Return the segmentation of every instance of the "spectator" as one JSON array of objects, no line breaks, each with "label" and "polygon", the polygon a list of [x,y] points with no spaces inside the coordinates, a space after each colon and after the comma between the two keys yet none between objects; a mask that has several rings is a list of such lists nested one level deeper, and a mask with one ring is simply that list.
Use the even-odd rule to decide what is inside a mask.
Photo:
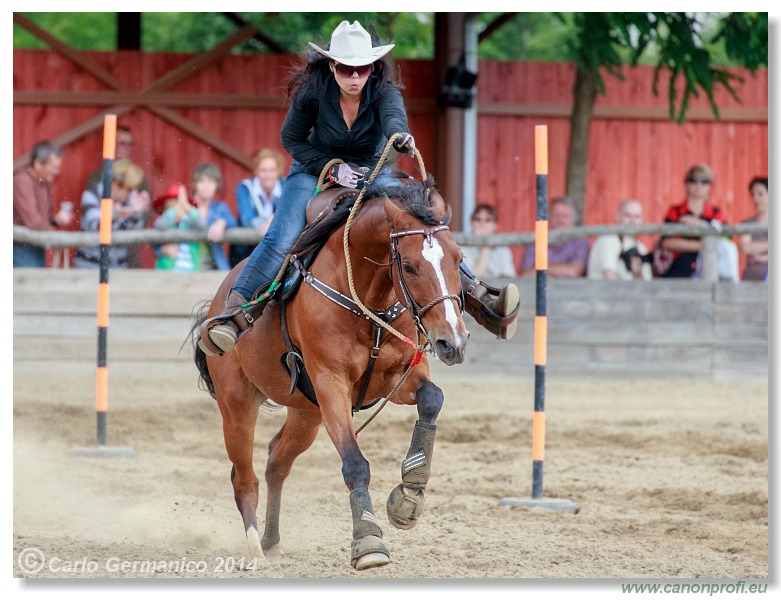
[{"label": "spectator", "polygon": [[[590,246],[586,238],[578,238],[555,245],[549,245],[547,274],[551,277],[558,278],[579,278],[585,275],[587,266]],[[577,211],[572,201],[567,196],[551,200],[549,211],[549,223],[551,231],[559,229],[571,228],[575,226],[577,219]],[[535,261],[535,248],[533,244],[524,247],[524,251],[521,263],[521,277],[533,276],[536,270]]]},{"label": "spectator", "polygon": [[[253,158],[253,169],[254,177],[245,179],[236,187],[236,195],[240,226],[255,229],[261,236],[265,235],[271,222],[276,207],[276,203],[281,196],[283,188],[283,176],[285,164],[281,154],[272,149],[264,148]],[[255,247],[248,245],[231,245],[230,256],[231,265],[234,266],[250,255]]]},{"label": "spectator", "polygon": [[[145,215],[149,202],[137,190],[144,177],[142,169],[126,159],[119,159],[112,162],[112,172],[110,197],[113,202],[112,219],[112,230],[142,229],[145,224]],[[81,230],[99,232],[101,216],[101,201],[104,196],[102,180],[83,192],[81,200]],[[100,247],[84,247],[77,250],[74,260],[74,266],[81,268],[100,268]],[[112,245],[109,250],[109,263],[112,268],[129,268],[128,257],[128,246]]]},{"label": "spectator", "polygon": [[[121,125],[117,125],[116,139],[115,160],[126,160],[133,161],[133,151],[135,147],[135,142],[134,137],[129,127]],[[86,189],[94,188],[98,183],[102,182],[103,174],[102,166],[92,172],[88,179],[86,185]],[[138,191],[150,193],[149,185],[145,177],[138,187]]]},{"label": "spectator", "polygon": [[[163,230],[172,229],[205,229],[205,221],[193,201],[188,196],[186,186],[178,184],[169,187],[164,194],[155,199],[155,210],[161,213],[154,222],[155,228]],[[204,262],[201,257],[201,250],[207,246],[194,242],[176,242],[161,245],[157,251],[158,259],[155,265],[156,269],[184,272],[190,272],[199,270]]]},{"label": "spectator", "polygon": [[[756,234],[745,234],[739,237],[740,249],[746,256],[746,267],[742,276],[742,280],[766,281],[768,269],[768,233],[758,233]],[[755,207],[755,215],[742,221],[742,223],[757,223],[768,224],[768,198],[769,190],[767,177],[756,177],[749,183],[749,191]]]},{"label": "spectator", "polygon": [[[464,262],[470,265],[473,273],[476,277],[488,279],[502,277],[515,277],[516,273],[510,248],[506,246],[463,246],[462,250]],[[495,233],[498,225],[498,216],[494,207],[488,204],[480,204],[475,207],[470,220],[473,233],[479,235],[489,235]]]},{"label": "spectator", "polygon": [[[69,226],[73,218],[72,211],[62,206],[55,215],[53,208],[52,183],[60,172],[63,154],[60,147],[49,141],[42,141],[35,144],[30,154],[29,164],[13,176],[13,224],[39,231],[51,231]],[[13,247],[13,267],[45,267],[45,248],[14,242]]]},{"label": "spectator", "polygon": [[204,163],[197,166],[193,175],[193,200],[200,215],[200,219],[198,227],[207,230],[208,247],[199,249],[200,266],[198,270],[215,269],[227,271],[231,268],[224,250],[223,240],[226,228],[238,226],[238,222],[224,201],[216,200],[216,196],[223,186],[223,179],[221,171],[214,163]]},{"label": "spectator", "polygon": [[[704,224],[709,224],[715,221],[724,224],[726,220],[720,208],[712,203],[709,199],[713,178],[712,169],[706,164],[696,164],[688,169],[684,178],[686,196],[683,202],[671,206],[665,217],[665,223]],[[697,265],[697,260],[701,245],[701,239],[696,236],[687,236],[683,237],[661,237],[661,248],[673,253],[671,265],[663,277],[674,278],[689,278],[694,276]]]},{"label": "spectator", "polygon": [[[133,162],[133,154],[135,146],[135,140],[130,128],[123,125],[117,125],[116,138],[115,160],[128,160]],[[144,203],[143,216],[145,224],[153,215],[151,191],[148,182],[145,177],[136,189],[139,195],[138,199]],[[138,246],[127,246],[127,260],[129,268],[138,268],[140,265]],[[97,169],[88,177],[85,189],[95,188],[98,183],[102,182],[103,176],[103,169],[102,166]]]},{"label": "spectator", "polygon": [[[594,280],[619,280],[628,281],[639,279],[650,281],[652,277],[652,270],[648,249],[643,243],[638,241],[632,235],[610,234],[598,237],[590,251],[588,263],[588,278]],[[637,199],[627,199],[620,203],[616,216],[616,222],[621,225],[639,225],[643,223],[643,206]]]}]

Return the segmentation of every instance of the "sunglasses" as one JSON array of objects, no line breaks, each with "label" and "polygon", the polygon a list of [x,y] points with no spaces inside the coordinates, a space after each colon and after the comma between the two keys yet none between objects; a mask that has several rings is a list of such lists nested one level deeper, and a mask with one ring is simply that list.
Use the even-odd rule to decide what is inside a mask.
[{"label": "sunglasses", "polygon": [[706,178],[697,178],[691,177],[693,178],[688,178],[686,179],[686,183],[695,184],[709,185],[711,184],[711,180]]},{"label": "sunglasses", "polygon": [[358,76],[362,78],[370,75],[373,68],[373,64],[358,66],[350,66],[334,62],[334,70],[342,77],[351,77],[355,71],[358,75]]}]

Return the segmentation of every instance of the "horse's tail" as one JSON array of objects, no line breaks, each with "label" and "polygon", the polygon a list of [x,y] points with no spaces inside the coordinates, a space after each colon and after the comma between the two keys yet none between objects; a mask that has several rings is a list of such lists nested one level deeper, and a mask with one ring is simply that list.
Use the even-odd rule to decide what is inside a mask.
[{"label": "horse's tail", "polygon": [[211,301],[205,301],[195,307],[194,312],[194,321],[189,334],[191,343],[194,350],[194,362],[200,374],[199,381],[199,389],[206,391],[214,398],[216,398],[214,385],[209,372],[204,351],[197,345],[200,338],[200,328],[206,317]]}]

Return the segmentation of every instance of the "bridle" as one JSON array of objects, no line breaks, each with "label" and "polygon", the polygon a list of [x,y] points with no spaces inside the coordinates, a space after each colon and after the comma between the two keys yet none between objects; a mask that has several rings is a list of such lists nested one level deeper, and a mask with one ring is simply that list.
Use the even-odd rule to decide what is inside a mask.
[{"label": "bridle", "polygon": [[450,228],[446,225],[440,225],[432,228],[408,230],[397,232],[391,230],[390,237],[391,278],[394,264],[400,288],[409,313],[412,317],[418,331],[430,347],[430,341],[426,330],[422,323],[422,319],[427,312],[437,304],[446,300],[451,299],[456,301],[460,311],[463,311],[462,298],[460,294],[444,294],[435,298],[422,307],[416,302],[411,293],[404,277],[403,268],[400,254],[398,250],[398,238],[410,235],[424,235],[429,246],[433,248],[433,234]]}]

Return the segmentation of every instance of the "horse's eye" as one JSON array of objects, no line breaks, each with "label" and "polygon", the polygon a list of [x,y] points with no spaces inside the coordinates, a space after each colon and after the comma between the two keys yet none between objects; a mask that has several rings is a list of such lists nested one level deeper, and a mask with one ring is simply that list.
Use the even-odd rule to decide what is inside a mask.
[{"label": "horse's eye", "polygon": [[404,262],[402,265],[403,268],[405,273],[409,275],[415,275],[416,273],[414,266],[407,262]]}]

